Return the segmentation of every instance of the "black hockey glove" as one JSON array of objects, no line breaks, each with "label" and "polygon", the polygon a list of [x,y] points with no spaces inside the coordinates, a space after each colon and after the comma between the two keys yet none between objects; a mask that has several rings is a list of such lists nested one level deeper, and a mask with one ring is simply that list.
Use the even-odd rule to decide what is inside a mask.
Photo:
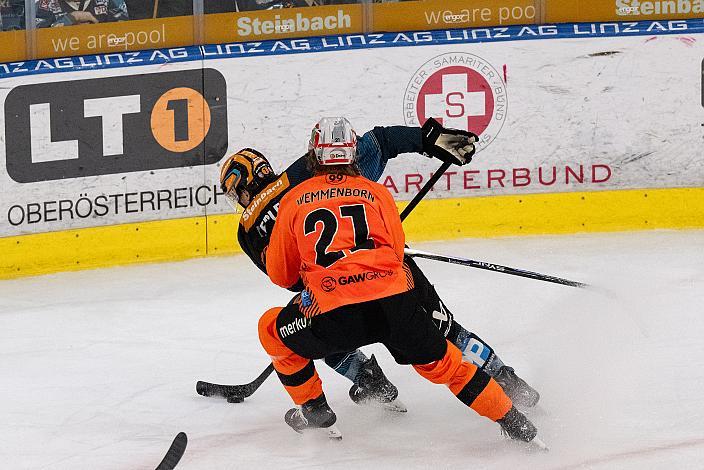
[{"label": "black hockey glove", "polygon": [[460,166],[471,162],[473,156],[476,150],[474,144],[479,140],[477,135],[473,133],[456,129],[448,129],[439,124],[435,119],[429,118],[422,127],[423,141],[423,150],[426,155],[437,158],[445,162],[449,162]]}]

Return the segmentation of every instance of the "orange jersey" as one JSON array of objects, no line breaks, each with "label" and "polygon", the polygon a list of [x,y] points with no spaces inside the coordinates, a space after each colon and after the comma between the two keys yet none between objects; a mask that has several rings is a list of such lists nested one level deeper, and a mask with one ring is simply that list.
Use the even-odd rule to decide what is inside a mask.
[{"label": "orange jersey", "polygon": [[312,178],[298,185],[282,198],[277,219],[266,254],[267,273],[273,282],[283,287],[291,287],[301,278],[312,297],[310,307],[302,303],[301,307],[308,316],[329,311],[340,306],[383,298],[409,290],[413,284],[412,278],[403,265],[404,242],[405,238],[399,215],[392,196],[386,188],[361,176],[321,175]]}]

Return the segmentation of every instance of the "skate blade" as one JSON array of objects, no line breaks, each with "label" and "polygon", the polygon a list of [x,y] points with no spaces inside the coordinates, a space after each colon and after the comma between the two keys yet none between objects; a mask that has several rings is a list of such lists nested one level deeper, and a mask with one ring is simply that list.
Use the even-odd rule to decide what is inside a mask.
[{"label": "skate blade", "polygon": [[396,399],[391,402],[385,403],[378,403],[379,407],[385,410],[393,412],[403,413],[407,412],[407,408],[405,404],[400,400]]},{"label": "skate blade", "polygon": [[339,429],[336,425],[332,425],[332,426],[325,428],[320,428],[322,432],[324,432],[327,438],[331,440],[338,441],[342,440],[342,434]]},{"label": "skate blade", "polygon": [[326,438],[337,441],[342,440],[342,433],[336,425],[331,426],[326,428],[320,428],[316,427],[306,428],[301,430],[293,429],[295,431],[299,434],[317,439],[321,438]]},{"label": "skate blade", "polygon": [[359,405],[372,408],[376,408],[392,412],[403,413],[407,412],[407,408],[404,403],[397,399],[390,402],[382,402],[374,400],[368,400],[358,403]]},{"label": "skate blade", "polygon": [[548,452],[549,450],[548,446],[539,438],[536,435],[531,441],[532,446],[540,450],[541,451]]}]

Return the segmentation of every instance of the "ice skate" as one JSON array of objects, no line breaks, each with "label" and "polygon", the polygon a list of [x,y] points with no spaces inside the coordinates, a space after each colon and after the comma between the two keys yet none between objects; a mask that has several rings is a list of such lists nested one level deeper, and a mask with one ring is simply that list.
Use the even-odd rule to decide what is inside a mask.
[{"label": "ice skate", "polygon": [[529,443],[542,450],[548,450],[547,446],[542,440],[537,437],[537,428],[528,420],[529,419],[514,407],[512,407],[505,416],[497,421],[501,427],[502,433],[512,439]]},{"label": "ice skate", "polygon": [[295,431],[302,434],[307,430],[314,430],[322,432],[329,438],[335,440],[342,440],[342,435],[336,425],[336,415],[327,403],[324,394],[315,399],[310,400],[299,407],[288,410],[285,415],[285,422]]},{"label": "ice skate", "polygon": [[536,405],[540,397],[539,393],[531,387],[522,379],[516,375],[514,369],[504,365],[500,369],[498,374],[494,378],[515,405],[526,407],[532,407]]},{"label": "ice skate", "polygon": [[350,397],[356,404],[377,406],[391,411],[400,412],[406,412],[407,408],[398,398],[398,389],[386,377],[377,362],[374,355],[373,355],[362,364],[355,380],[355,384],[350,388],[349,393]]}]

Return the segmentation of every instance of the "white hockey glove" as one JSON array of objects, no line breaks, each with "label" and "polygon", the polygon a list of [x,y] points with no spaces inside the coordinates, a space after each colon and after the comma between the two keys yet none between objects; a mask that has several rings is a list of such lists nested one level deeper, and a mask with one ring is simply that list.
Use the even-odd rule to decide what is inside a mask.
[{"label": "white hockey glove", "polygon": [[476,150],[474,144],[479,140],[476,134],[466,131],[455,129],[448,129],[439,124],[435,119],[429,118],[422,127],[423,139],[423,150],[426,155],[437,158],[445,162],[449,162],[460,166],[470,163]]}]

